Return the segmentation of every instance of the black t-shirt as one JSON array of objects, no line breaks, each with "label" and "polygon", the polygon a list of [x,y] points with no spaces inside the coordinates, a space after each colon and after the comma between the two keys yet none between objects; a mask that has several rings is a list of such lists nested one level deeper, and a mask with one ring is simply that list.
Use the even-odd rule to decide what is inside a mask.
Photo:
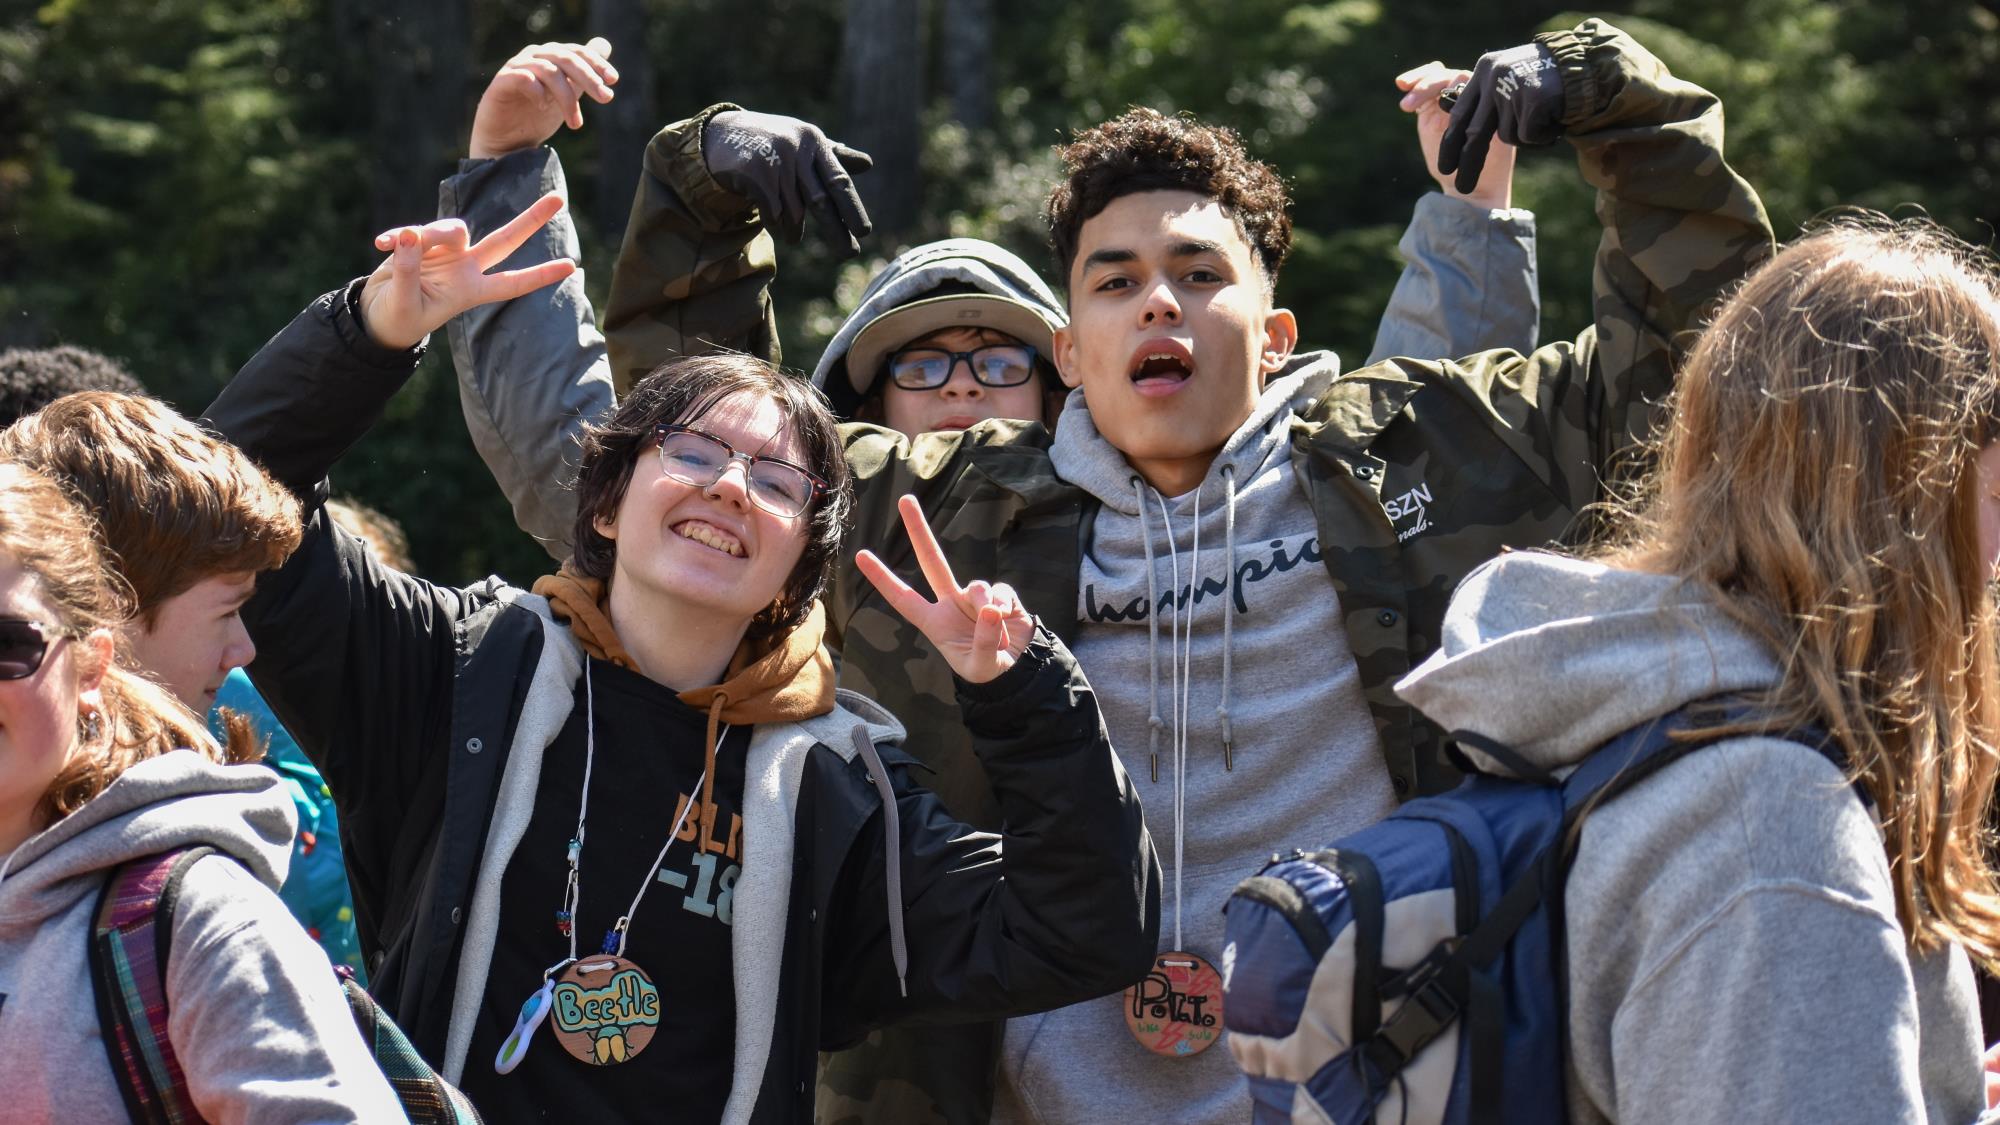
[{"label": "black t-shirt", "polygon": [[[596,705],[595,753],[575,927],[578,956],[593,956],[644,880],[651,881],[629,925],[624,956],[642,968],[659,992],[659,1027],[641,1053],[618,1065],[593,1065],[571,1055],[556,1041],[554,1012],[543,1022],[514,1072],[498,1075],[492,1061],[546,969],[567,956],[569,944],[556,925],[567,876],[566,848],[575,833],[585,765],[586,686],[580,676],[570,719],[544,755],[532,818],[502,878],[498,936],[461,1087],[489,1123],[648,1120],[712,1122],[720,1118],[730,1086],[736,1020],[731,947],[731,899],[741,866],[741,805],[749,727],[730,729],[718,751],[713,815],[705,816],[697,780],[704,766],[705,714],[680,702],[674,692],[635,673],[595,659],[588,662]],[[656,875],[651,867],[686,800],[695,803]]]}]

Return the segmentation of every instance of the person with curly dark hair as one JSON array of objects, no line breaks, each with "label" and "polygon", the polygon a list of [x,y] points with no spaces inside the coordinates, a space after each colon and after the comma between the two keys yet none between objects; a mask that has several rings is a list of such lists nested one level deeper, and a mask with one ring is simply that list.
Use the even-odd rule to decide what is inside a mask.
[{"label": "person with curly dark hair", "polygon": [[[304,542],[283,568],[263,577],[242,616],[260,651],[252,676],[336,794],[372,991],[424,1055],[493,1122],[670,1119],[741,1124],[810,1121],[819,1047],[902,1021],[992,1020],[1114,992],[1146,965],[1159,921],[1159,872],[1135,795],[1075,660],[1004,584],[958,580],[913,503],[901,546],[921,561],[923,584],[905,583],[870,553],[841,550],[850,495],[839,427],[818,391],[744,354],[691,356],[660,367],[585,431],[573,507],[574,556],[527,591],[496,578],[459,590],[389,570],[322,511],[329,472],[414,372],[428,334],[469,308],[566,277],[566,260],[486,274],[562,205],[552,194],[477,244],[456,220],[390,231],[377,245],[391,254],[368,278],[324,295],[273,339],[209,406],[207,422],[267,469],[305,511]],[[962,678],[960,731],[969,731],[1006,815],[1003,832],[984,833],[951,816],[911,771],[919,748],[887,712],[835,685],[820,595],[836,556],[864,568]]]},{"label": "person with curly dark hair", "polygon": [[82,391],[108,391],[139,395],[147,393],[145,387],[116,359],[72,344],[46,348],[17,348],[0,351],[0,427],[4,427],[66,395]]},{"label": "person with curly dark hair", "polygon": [[[1718,99],[1676,78],[1622,32],[1594,20],[1501,54],[1520,66],[1420,67],[1398,78],[1434,174],[1449,191],[1474,190],[1512,166],[1507,140],[1546,144],[1566,134],[1610,228],[1597,259],[1596,323],[1576,338],[1533,350],[1464,351],[1434,336],[1351,373],[1328,351],[1301,351],[1298,319],[1278,303],[1290,224],[1283,181],[1225,128],[1140,109],[1078,134],[1048,208],[1069,314],[1049,343],[1068,398],[1054,427],[996,420],[920,437],[856,423],[842,433],[857,500],[847,539],[914,577],[916,559],[902,543],[898,496],[917,495],[954,567],[1000,576],[1039,605],[1075,607],[1056,624],[1096,683],[1110,738],[1146,797],[1166,876],[1160,943],[1131,991],[986,1029],[836,1042],[821,1075],[817,1117],[837,1121],[1240,1121],[1245,1079],[1219,1050],[1221,978],[1231,972],[1219,909],[1234,886],[1280,843],[1322,844],[1459,779],[1443,734],[1395,696],[1393,683],[1436,645],[1444,602],[1459,578],[1502,550],[1587,534],[1581,515],[1621,471],[1674,377],[1672,342],[1728,284],[1770,253],[1771,229],[1754,191],[1723,161]],[[840,566],[826,595],[829,635],[841,645],[841,677],[921,732],[930,786],[959,817],[978,825],[1005,820],[956,714],[948,666],[915,629],[900,623],[856,567]],[[468,414],[529,427],[505,445],[514,458],[564,448],[531,424],[574,430],[559,417],[612,381],[602,364],[552,380],[542,351],[580,339],[582,304],[528,300],[486,327],[489,355],[469,372]],[[639,218],[628,258],[683,265],[714,302],[736,301],[741,347],[765,324],[751,238],[740,225],[704,228],[701,241],[653,239],[666,227]],[[1480,292],[1481,279],[1412,255],[1383,334],[1403,325],[1398,310]],[[691,342],[697,304],[671,285],[654,287],[650,314],[621,302],[615,278],[613,306]],[[1489,224],[1505,198],[1479,205],[1431,194],[1418,210]],[[1467,80],[1448,115],[1441,96]]]},{"label": "person with curly dark hair", "polygon": [[1052,242],[1064,277],[1071,273],[1082,225],[1119,197],[1152,190],[1185,190],[1212,198],[1229,216],[1252,251],[1267,286],[1273,290],[1292,241],[1289,193],[1276,169],[1250,156],[1233,129],[1201,122],[1190,114],[1168,115],[1146,107],[1134,107],[1118,117],[1083,131],[1057,150],[1068,177],[1053,188],[1046,203]]},{"label": "person with curly dark hair", "polygon": [[[1245,1080],[1219,1049],[1221,982],[1243,969],[1223,946],[1222,902],[1276,847],[1316,846],[1377,821],[1400,801],[1457,784],[1445,736],[1394,695],[1394,682],[1437,645],[1444,603],[1460,577],[1500,551],[1588,535],[1583,514],[1623,470],[1674,378],[1672,342],[1732,281],[1771,253],[1771,229],[1754,192],[1723,160],[1718,100],[1679,79],[1617,29],[1594,20],[1526,45],[1543,85],[1475,83],[1433,121],[1441,175],[1504,157],[1490,136],[1569,138],[1611,228],[1598,251],[1595,326],[1532,352],[1492,351],[1445,363],[1399,358],[1346,374],[1329,352],[1299,352],[1300,324],[1278,301],[1291,231],[1283,180],[1227,129],[1139,108],[1081,133],[1061,151],[1066,173],[1047,205],[1070,317],[1052,340],[1058,372],[1072,392],[1047,444],[852,432],[847,447],[859,498],[850,542],[881,542],[898,494],[919,495],[953,556],[1075,606],[1073,649],[1097,685],[1111,738],[1146,797],[1166,890],[1154,966],[1124,994],[1010,1021],[1000,1039],[991,1121],[1242,1120]],[[853,576],[839,575],[829,601],[843,644],[843,677],[919,723],[937,714],[934,660]],[[823,1117],[889,1120],[910,1083],[955,1119],[980,1119],[938,1093],[946,1083],[887,1051],[867,1048],[832,1058],[821,1080]],[[1415,98],[1435,98],[1458,74],[1430,67],[1405,77]],[[935,786],[950,794],[978,785],[966,761],[939,761]],[[1625,173],[1643,155],[1643,180]]]}]

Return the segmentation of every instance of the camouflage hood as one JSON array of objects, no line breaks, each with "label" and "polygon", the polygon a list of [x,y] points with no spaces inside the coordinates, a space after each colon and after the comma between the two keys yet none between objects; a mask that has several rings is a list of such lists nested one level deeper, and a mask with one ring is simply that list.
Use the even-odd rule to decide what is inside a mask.
[{"label": "camouflage hood", "polygon": [[[827,393],[838,415],[849,416],[864,394],[849,371],[848,358],[865,331],[890,313],[922,301],[949,296],[976,296],[1011,305],[1012,318],[990,323],[1034,345],[1052,362],[1047,335],[1068,323],[1063,304],[1042,278],[1021,258],[994,243],[976,239],[948,239],[908,249],[885,266],[870,283],[857,306],[824,351],[812,377],[813,384]],[[937,329],[927,326],[889,344],[897,346]],[[864,373],[863,381],[872,380],[872,374]]]}]

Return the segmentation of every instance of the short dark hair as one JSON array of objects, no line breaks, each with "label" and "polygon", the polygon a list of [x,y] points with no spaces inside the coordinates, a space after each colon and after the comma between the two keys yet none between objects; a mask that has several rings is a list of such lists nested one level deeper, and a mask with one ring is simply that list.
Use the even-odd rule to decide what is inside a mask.
[{"label": "short dark hair", "polygon": [[1046,213],[1061,275],[1065,287],[1076,257],[1081,226],[1121,196],[1153,190],[1183,190],[1213,198],[1238,225],[1255,254],[1268,285],[1274,286],[1291,245],[1290,198],[1275,168],[1249,156],[1234,129],[1203,123],[1186,113],[1170,116],[1148,108],[1134,107],[1118,117],[1081,132],[1057,151],[1067,173],[1047,199]]},{"label": "short dark hair", "polygon": [[0,353],[0,428],[66,395],[77,392],[95,390],[144,396],[145,387],[115,359],[77,346],[67,345],[41,349],[13,348]]},{"label": "short dark hair", "polygon": [[838,425],[823,395],[807,382],[786,375],[762,360],[735,352],[682,358],[660,367],[633,386],[607,421],[587,427],[582,442],[572,565],[583,575],[608,582],[614,570],[617,544],[596,530],[596,520],[615,518],[638,459],[660,425],[694,422],[729,397],[746,392],[771,399],[800,441],[804,466],[829,484],[809,510],[805,549],[777,601],[750,624],[749,639],[761,639],[783,632],[802,622],[823,592],[841,542],[851,501],[849,476]]}]

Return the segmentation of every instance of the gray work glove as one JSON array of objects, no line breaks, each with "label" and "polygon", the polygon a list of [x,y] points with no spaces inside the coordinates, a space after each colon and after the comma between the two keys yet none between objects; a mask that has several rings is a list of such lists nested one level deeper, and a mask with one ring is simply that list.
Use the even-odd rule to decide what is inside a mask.
[{"label": "gray work glove", "polygon": [[873,229],[851,177],[873,167],[869,155],[831,140],[816,126],[796,118],[732,109],[712,116],[703,129],[702,153],[709,172],[721,186],[750,200],[759,210],[764,225],[792,243],[800,241],[809,212],[834,249],[849,257],[859,253],[859,240]]},{"label": "gray work glove", "polygon": [[1550,145],[1562,136],[1561,118],[1564,104],[1560,73],[1548,48],[1533,43],[1481,56],[1451,109],[1451,118],[1438,147],[1438,170],[1446,175],[1456,171],[1456,190],[1469,193],[1476,187],[1495,133],[1503,143],[1519,146]]}]

